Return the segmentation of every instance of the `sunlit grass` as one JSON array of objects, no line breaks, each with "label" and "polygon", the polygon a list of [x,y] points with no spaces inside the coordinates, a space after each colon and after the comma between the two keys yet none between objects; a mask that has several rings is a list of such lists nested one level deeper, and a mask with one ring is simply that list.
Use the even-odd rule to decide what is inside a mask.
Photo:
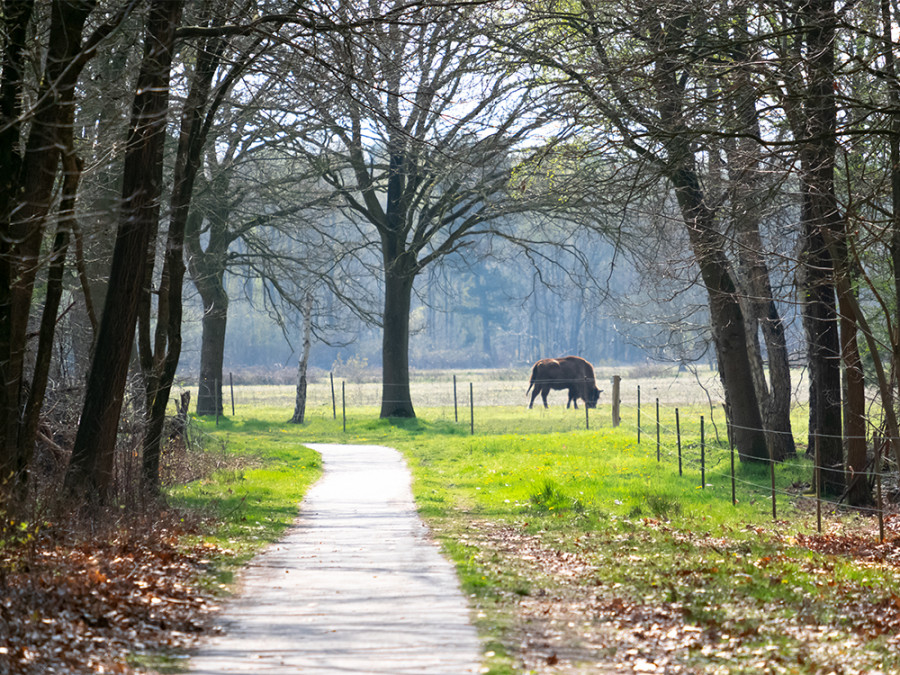
[{"label": "sunlit grass", "polygon": [[[900,593],[897,577],[881,568],[866,568],[817,554],[791,543],[793,536],[815,533],[813,511],[803,493],[811,475],[810,461],[802,456],[775,466],[775,492],[777,520],[773,520],[770,465],[736,461],[733,485],[730,452],[721,410],[700,405],[680,407],[681,469],[680,474],[674,408],[660,405],[660,444],[657,450],[655,404],[641,409],[641,437],[638,443],[635,408],[624,409],[621,427],[611,428],[609,406],[590,411],[587,426],[583,409],[474,406],[474,422],[467,407],[419,407],[416,420],[380,420],[378,406],[316,407],[303,426],[288,424],[292,407],[270,404],[238,409],[235,417],[195,421],[195,428],[209,436],[211,451],[254,456],[255,464],[178,490],[179,499],[214,510],[224,521],[215,541],[245,554],[276,537],[296,513],[298,500],[320,471],[317,456],[301,446],[310,442],[384,444],[402,450],[412,471],[418,507],[458,568],[463,587],[478,609],[477,623],[491,657],[485,659],[491,673],[517,673],[507,640],[515,615],[515,598],[530,594],[539,582],[520,563],[474,545],[467,535],[474,523],[489,522],[543,539],[549,547],[585,556],[596,568],[593,583],[637,602],[677,604],[689,624],[743,637],[733,664],[727,666],[704,654],[683,655],[702,672],[746,672],[767,648],[787,659],[803,639],[797,616],[816,625],[827,623],[836,639],[853,637],[843,614],[842,598],[851,596],[866,604]],[[877,639],[857,653],[861,663],[899,665]],[[790,629],[785,634],[769,628],[783,624]],[[700,415],[706,429],[701,451]]]}]

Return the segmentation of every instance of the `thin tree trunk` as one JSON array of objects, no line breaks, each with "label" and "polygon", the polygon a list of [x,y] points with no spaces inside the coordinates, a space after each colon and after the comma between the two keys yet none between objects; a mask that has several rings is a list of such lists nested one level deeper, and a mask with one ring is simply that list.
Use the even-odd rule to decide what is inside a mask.
[{"label": "thin tree trunk", "polygon": [[[894,54],[895,45],[892,35],[894,24],[891,14],[891,5],[889,0],[881,0],[882,24],[884,47],[885,69],[891,113],[890,136],[890,152],[892,211],[889,248],[894,278],[894,333],[890,336],[893,370],[895,377],[900,364],[900,83],[897,79],[896,66]],[[885,408],[894,408],[895,392],[889,387],[890,396],[882,402]]]},{"label": "thin tree trunk", "polygon": [[298,377],[296,390],[295,407],[291,423],[300,424],[304,423],[307,398],[307,374],[308,364],[311,347],[312,305],[312,294],[308,292],[306,296],[303,311],[303,318],[304,324],[302,350],[298,365]]},{"label": "thin tree trunk", "polygon": [[62,199],[60,205],[60,217],[48,271],[45,302],[40,327],[38,344],[30,389],[19,439],[18,464],[19,501],[23,503],[28,487],[27,476],[34,450],[51,364],[57,317],[63,289],[63,277],[65,262],[71,234],[75,226],[75,202],[82,169],[81,162],[74,154],[71,143],[71,124],[67,127],[70,138],[64,161],[65,175]]},{"label": "thin tree trunk", "polygon": [[695,173],[682,170],[673,176],[673,182],[695,256],[709,297],[710,319],[712,324],[720,376],[726,393],[734,442],[742,461],[762,461],[770,458],[754,384],[742,310],[724,252],[722,239],[712,226],[712,215],[703,203]]},{"label": "thin tree trunk", "polygon": [[[765,342],[769,365],[769,387],[764,377],[757,385],[757,394],[771,456],[778,462],[796,453],[790,418],[791,380],[789,358],[784,326],[774,299],[760,233],[761,208],[766,196],[762,186],[760,147],[756,139],[761,137],[758,113],[756,107],[757,96],[749,66],[736,69],[734,86],[736,93],[734,112],[738,129],[744,133],[729,145],[729,177],[733,186],[732,200],[735,206],[732,217],[740,246],[739,264],[748,292],[746,323],[754,344],[759,344],[757,333],[761,331]],[[741,16],[740,34],[748,39],[737,42],[743,63],[748,64],[754,60],[743,51],[752,43],[746,24],[746,16]]]},{"label": "thin tree trunk", "polygon": [[114,452],[137,316],[134,298],[138,297],[144,280],[151,234],[159,217],[163,151],[173,46],[184,0],[152,0],[148,16],[144,54],[137,84],[125,157],[122,205],[106,300],[94,357],[88,379],[84,405],[64,486],[71,495],[102,503],[110,498],[113,485]]},{"label": "thin tree trunk", "polygon": [[222,43],[221,39],[214,39],[205,44],[198,57],[194,76],[182,115],[180,135],[173,178],[170,218],[165,256],[160,285],[156,330],[152,358],[145,359],[153,370],[145,371],[145,379],[148,384],[147,399],[147,424],[143,443],[142,462],[142,481],[146,492],[156,494],[159,489],[159,470],[166,411],[180,356],[182,341],[181,327],[183,312],[182,299],[185,273],[184,248],[192,194],[208,129],[203,123],[203,110],[207,105],[214,75],[218,66]]}]

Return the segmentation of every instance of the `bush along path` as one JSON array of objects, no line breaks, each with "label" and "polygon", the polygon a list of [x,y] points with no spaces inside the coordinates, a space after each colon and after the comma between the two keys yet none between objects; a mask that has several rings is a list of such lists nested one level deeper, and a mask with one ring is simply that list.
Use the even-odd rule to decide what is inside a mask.
[{"label": "bush along path", "polygon": [[479,672],[481,649],[452,566],[442,558],[415,510],[407,468],[399,452],[383,447],[318,444],[308,446],[321,453],[324,476],[306,495],[297,521],[280,541],[255,558],[241,576],[238,598],[223,612],[221,634],[200,647],[191,662],[191,672],[200,674],[249,673],[418,673],[460,675]]}]

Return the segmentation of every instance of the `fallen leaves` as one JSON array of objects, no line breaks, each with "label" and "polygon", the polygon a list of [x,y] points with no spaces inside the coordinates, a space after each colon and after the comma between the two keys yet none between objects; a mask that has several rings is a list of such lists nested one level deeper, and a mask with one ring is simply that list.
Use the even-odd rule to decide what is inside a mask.
[{"label": "fallen leaves", "polygon": [[[682,560],[670,551],[665,561],[639,543],[640,531],[584,535],[567,541],[552,533],[529,534],[523,527],[473,520],[460,539],[475,550],[472,560],[489,574],[513,574],[528,581],[529,592],[521,598],[510,592],[502,600],[513,619],[503,642],[525,672],[545,674],[604,673],[719,673],[896,672],[895,652],[900,644],[900,594],[890,589],[897,586],[897,543],[880,544],[867,532],[811,537],[771,537],[765,528],[756,533],[763,552],[752,554],[750,542],[711,537],[706,533],[663,531],[678,547],[684,545],[693,555]],[[656,589],[645,596],[624,584],[602,582],[602,565],[622,566]],[[834,556],[846,556],[852,566],[836,576]],[[806,547],[822,555],[796,555],[796,546]],[[658,523],[644,522],[643,527],[663,532]]]},{"label": "fallen leaves", "polygon": [[184,649],[206,628],[208,613],[214,606],[211,598],[196,587],[196,579],[212,551],[202,544],[186,550],[178,546],[185,527],[173,514],[162,514],[151,523],[133,524],[104,536],[84,537],[51,528],[39,533],[28,544],[0,553],[0,638],[0,671],[27,675],[43,673],[135,673],[125,660],[129,653]]}]

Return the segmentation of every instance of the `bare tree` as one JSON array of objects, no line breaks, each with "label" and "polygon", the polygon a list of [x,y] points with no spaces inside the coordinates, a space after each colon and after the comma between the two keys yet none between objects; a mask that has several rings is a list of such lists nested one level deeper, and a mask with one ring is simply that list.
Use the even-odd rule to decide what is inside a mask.
[{"label": "bare tree", "polygon": [[144,55],[133,104],[131,127],[127,141],[121,212],[106,301],[86,390],[83,410],[65,482],[69,494],[101,503],[107,500],[112,486],[114,449],[137,316],[137,307],[133,299],[139,296],[144,281],[149,249],[154,243],[152,236],[156,231],[159,213],[170,74],[176,30],[179,24],[183,3],[177,0],[152,0],[147,21]]},{"label": "bare tree", "polygon": [[308,103],[302,112],[307,129],[297,145],[331,189],[334,201],[358,228],[360,241],[378,251],[381,266],[376,272],[383,286],[382,332],[382,417],[411,417],[415,415],[409,388],[409,346],[411,301],[415,280],[422,270],[444,257],[467,250],[468,243],[500,229],[506,215],[533,207],[524,194],[515,200],[509,191],[517,151],[546,124],[546,118],[534,114],[536,91],[524,89],[511,71],[492,65],[489,47],[480,28],[485,19],[476,7],[429,6],[407,9],[397,2],[386,5],[400,13],[392,21],[364,26],[370,6],[350,1],[335,9],[343,22],[362,27],[318,37],[310,57],[296,63],[297,99]]}]

